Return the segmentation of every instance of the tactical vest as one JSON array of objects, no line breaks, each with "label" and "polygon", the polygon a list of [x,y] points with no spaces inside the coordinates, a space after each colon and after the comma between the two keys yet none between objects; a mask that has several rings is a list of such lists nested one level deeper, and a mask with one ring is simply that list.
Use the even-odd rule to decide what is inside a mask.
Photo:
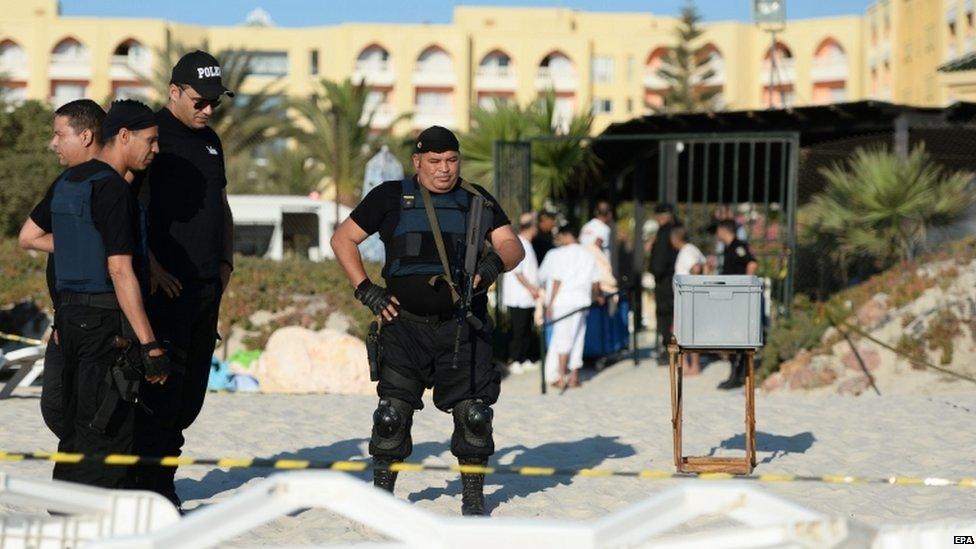
[{"label": "tactical vest", "polygon": [[[413,175],[401,181],[401,194],[399,222],[394,230],[391,241],[386,247],[386,257],[385,276],[436,275],[445,274],[439,258],[431,226],[426,213],[422,195]],[[467,217],[471,195],[459,183],[451,192],[430,194],[443,237],[447,255],[452,269],[463,259]]]},{"label": "tactical vest", "polygon": [[55,258],[56,290],[87,294],[110,293],[115,291],[108,273],[106,255],[102,238],[95,226],[92,216],[92,194],[93,182],[114,173],[106,170],[97,172],[83,181],[70,181],[67,177],[70,171],[56,182],[51,203],[52,226],[55,243]]}]

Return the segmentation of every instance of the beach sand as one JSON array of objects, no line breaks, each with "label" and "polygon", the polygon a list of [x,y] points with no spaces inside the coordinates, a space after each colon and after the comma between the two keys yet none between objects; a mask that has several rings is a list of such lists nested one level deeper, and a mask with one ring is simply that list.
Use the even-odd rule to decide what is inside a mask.
[{"label": "beach sand", "polygon": [[[859,397],[781,392],[757,396],[758,472],[815,475],[976,477],[976,457],[973,425],[976,420],[976,388],[958,383],[947,385],[948,392],[932,394],[863,395]],[[673,471],[667,370],[646,359],[638,369],[626,360],[593,376],[582,389],[539,395],[537,373],[507,378],[495,411],[496,463],[580,468],[653,469]],[[250,456],[323,460],[359,459],[365,455],[375,397],[322,395],[292,396],[210,394],[199,419],[187,433],[186,455],[198,457]],[[761,483],[761,488],[817,510],[877,525],[976,516],[976,488],[800,483]],[[686,480],[640,480],[625,478],[572,478],[493,476],[487,482],[488,503],[494,516],[591,519],[619,509]],[[743,451],[743,392],[719,392],[714,387],[729,371],[725,362],[711,364],[701,376],[685,380],[685,455],[731,454]],[[322,510],[309,510],[276,521],[231,541],[233,545],[321,543],[375,538],[364,529]],[[44,426],[38,408],[38,390],[31,389],[0,405],[4,450],[53,450],[56,441]],[[189,509],[219,501],[271,473],[267,470],[224,470],[186,466],[178,471],[177,489]],[[400,476],[396,495],[432,512],[458,515],[460,486],[457,477],[446,473],[405,473]],[[452,419],[429,405],[414,418],[412,461],[453,464],[449,449]],[[28,477],[49,478],[51,466],[43,462],[0,463],[0,470]]]}]

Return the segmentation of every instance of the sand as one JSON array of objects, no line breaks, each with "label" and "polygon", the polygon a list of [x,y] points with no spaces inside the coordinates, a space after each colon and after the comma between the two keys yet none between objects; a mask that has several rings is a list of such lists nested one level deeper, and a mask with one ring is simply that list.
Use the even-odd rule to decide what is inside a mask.
[{"label": "sand", "polygon": [[[758,472],[819,475],[976,477],[973,426],[976,421],[976,387],[957,386],[949,393],[844,397],[824,394],[778,393],[757,396]],[[645,360],[638,369],[626,360],[596,375],[581,389],[539,396],[537,375],[527,374],[506,380],[496,411],[496,460],[500,464],[673,470],[667,370]],[[210,394],[199,419],[187,433],[187,454],[199,457],[251,456],[324,460],[363,458],[375,397],[327,395],[291,396]],[[777,483],[761,485],[764,489],[815,509],[874,525],[976,516],[976,488]],[[603,516],[675,484],[694,480],[638,480],[622,478],[536,478],[491,476],[486,489],[493,516],[587,519]],[[740,453],[743,446],[743,393],[715,391],[715,386],[728,372],[728,364],[719,362],[709,366],[701,376],[686,380],[685,445],[688,455]],[[371,539],[370,533],[326,512],[310,510],[271,523],[232,541],[231,545],[322,543]],[[3,450],[51,450],[56,442],[41,420],[36,389],[0,404]],[[219,501],[270,473],[265,470],[223,470],[186,466],[178,472],[177,488],[189,509]],[[423,508],[443,514],[458,514],[460,503],[458,479],[442,473],[402,474],[395,494]],[[451,418],[429,406],[415,416],[413,460],[453,464],[449,449]],[[51,466],[43,462],[0,463],[0,470],[30,477],[49,478]]]}]

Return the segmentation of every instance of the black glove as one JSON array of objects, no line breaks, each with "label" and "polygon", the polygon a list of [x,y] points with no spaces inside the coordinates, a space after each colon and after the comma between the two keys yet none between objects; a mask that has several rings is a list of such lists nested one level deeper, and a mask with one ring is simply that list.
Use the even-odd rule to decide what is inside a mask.
[{"label": "black glove", "polygon": [[151,356],[149,352],[158,349],[162,350],[162,346],[158,343],[152,342],[141,346],[142,361],[146,377],[169,376],[172,370],[172,365],[166,352],[158,356]]},{"label": "black glove", "polygon": [[493,284],[504,270],[504,263],[498,254],[492,251],[478,261],[475,274],[480,276],[479,288],[488,288]]},{"label": "black glove", "polygon": [[367,278],[355,289],[354,296],[375,315],[380,315],[383,310],[392,303],[391,296],[386,288],[373,283]]}]

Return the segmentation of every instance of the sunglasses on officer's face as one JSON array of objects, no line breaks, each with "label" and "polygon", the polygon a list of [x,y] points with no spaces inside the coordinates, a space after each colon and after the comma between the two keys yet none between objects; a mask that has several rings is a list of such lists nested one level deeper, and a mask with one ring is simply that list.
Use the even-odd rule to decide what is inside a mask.
[{"label": "sunglasses on officer's face", "polygon": [[[197,98],[190,97],[187,92],[187,96],[193,101],[193,106],[195,110],[201,110],[205,109],[208,105],[215,109],[219,106],[221,102],[220,98],[211,99]],[[187,87],[181,87],[182,91],[186,92]]]}]

